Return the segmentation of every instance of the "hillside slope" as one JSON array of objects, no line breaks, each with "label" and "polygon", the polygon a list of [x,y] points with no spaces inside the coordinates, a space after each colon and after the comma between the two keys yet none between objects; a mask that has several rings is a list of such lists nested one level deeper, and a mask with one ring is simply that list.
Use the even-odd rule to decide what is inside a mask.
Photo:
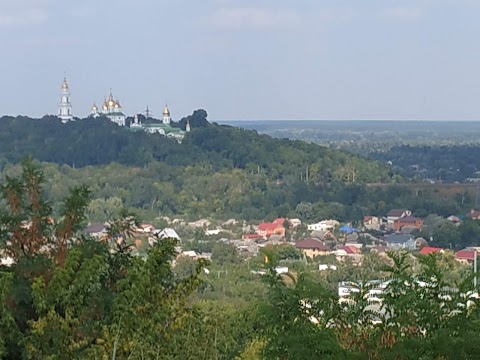
[{"label": "hillside slope", "polygon": [[[47,117],[39,119],[5,117],[0,119],[0,159],[9,163],[16,163],[28,155],[40,161],[50,162],[78,167],[104,165],[114,162],[130,166],[144,166],[154,160],[173,166],[207,166],[216,171],[235,169],[244,169],[250,172],[263,173],[270,179],[286,181],[306,178],[315,183],[330,183],[337,180],[341,181],[361,183],[368,182],[390,182],[390,176],[387,168],[375,162],[341,151],[333,150],[313,144],[283,139],[274,139],[266,135],[260,135],[255,132],[206,122],[206,111],[198,110],[189,118],[193,131],[187,135],[182,144],[156,134],[152,135],[141,132],[131,132],[126,128],[122,128],[104,119],[85,119],[63,124],[55,117]],[[177,126],[185,126],[183,120]]]}]

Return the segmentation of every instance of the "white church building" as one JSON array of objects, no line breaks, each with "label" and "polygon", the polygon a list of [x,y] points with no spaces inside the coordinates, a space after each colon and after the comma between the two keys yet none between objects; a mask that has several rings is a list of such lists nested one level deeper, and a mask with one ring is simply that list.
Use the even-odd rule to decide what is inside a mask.
[{"label": "white church building", "polygon": [[107,117],[111,121],[115,123],[120,126],[126,126],[126,116],[123,112],[120,102],[118,98],[115,100],[111,91],[109,97],[104,100],[102,107],[102,111],[101,114],[95,102],[92,107],[91,116],[95,118],[103,115]]},{"label": "white church building", "polygon": [[[117,97],[115,100],[111,90],[108,98],[105,98],[100,111],[95,102],[91,109],[90,117],[97,118],[103,116],[120,126],[124,127],[128,126],[131,131],[143,131],[152,134],[159,134],[163,136],[169,137],[181,142],[187,133],[191,131],[190,123],[187,121],[185,131],[177,127],[172,125],[172,121],[170,111],[166,104],[162,114],[162,118],[160,122],[156,121],[149,121],[145,123],[140,122],[136,114],[130,124],[127,124],[127,116],[123,113],[121,104]],[[68,83],[65,76],[61,89],[61,95],[60,102],[58,106],[58,116],[63,123],[74,120],[72,111],[71,96]]]}]

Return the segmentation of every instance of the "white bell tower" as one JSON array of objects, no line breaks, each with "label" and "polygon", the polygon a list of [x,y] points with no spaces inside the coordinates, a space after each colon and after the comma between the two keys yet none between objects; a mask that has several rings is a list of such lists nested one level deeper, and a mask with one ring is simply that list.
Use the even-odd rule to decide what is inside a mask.
[{"label": "white bell tower", "polygon": [[63,121],[61,122],[66,122],[72,120],[73,118],[72,107],[69,88],[66,77],[65,77],[63,82],[62,84],[61,93],[61,97],[60,102],[58,108],[58,117]]}]

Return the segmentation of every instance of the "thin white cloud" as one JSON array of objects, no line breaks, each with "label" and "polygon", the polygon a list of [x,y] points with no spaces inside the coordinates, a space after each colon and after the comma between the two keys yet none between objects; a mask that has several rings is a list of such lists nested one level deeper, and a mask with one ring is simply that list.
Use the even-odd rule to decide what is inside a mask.
[{"label": "thin white cloud", "polygon": [[44,11],[36,9],[20,11],[14,13],[6,14],[0,14],[0,28],[4,28],[19,27],[39,25],[44,23],[47,21],[48,17],[47,13]]},{"label": "thin white cloud", "polygon": [[207,23],[217,27],[231,29],[263,29],[280,28],[293,27],[299,24],[300,20],[299,14],[295,11],[279,9],[261,8],[246,7],[244,8],[222,8],[215,11],[212,15],[207,18]]},{"label": "thin white cloud", "polygon": [[423,17],[424,14],[422,9],[418,7],[414,7],[398,6],[399,7],[394,7],[386,10],[381,13],[381,15],[384,19],[402,21],[415,21]]}]

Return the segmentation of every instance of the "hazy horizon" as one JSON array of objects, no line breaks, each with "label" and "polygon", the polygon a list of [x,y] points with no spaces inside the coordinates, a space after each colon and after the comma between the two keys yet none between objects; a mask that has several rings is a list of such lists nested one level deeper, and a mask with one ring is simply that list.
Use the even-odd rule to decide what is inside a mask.
[{"label": "hazy horizon", "polygon": [[56,114],[61,84],[65,71],[71,88],[74,116],[87,117],[94,101],[99,105],[112,87],[114,96],[118,97],[128,115],[142,112],[148,104],[158,118],[165,103],[169,104],[173,118],[177,120],[199,108],[207,109],[211,121],[350,120],[410,120],[474,121],[480,119],[480,73],[477,69],[480,62],[480,44],[475,40],[479,31],[480,0],[440,0],[336,1],[238,0],[172,1],[136,0],[66,2],[58,0],[0,0],[0,42],[6,50],[0,60],[0,78],[3,86],[0,92],[0,114],[37,116]]}]

